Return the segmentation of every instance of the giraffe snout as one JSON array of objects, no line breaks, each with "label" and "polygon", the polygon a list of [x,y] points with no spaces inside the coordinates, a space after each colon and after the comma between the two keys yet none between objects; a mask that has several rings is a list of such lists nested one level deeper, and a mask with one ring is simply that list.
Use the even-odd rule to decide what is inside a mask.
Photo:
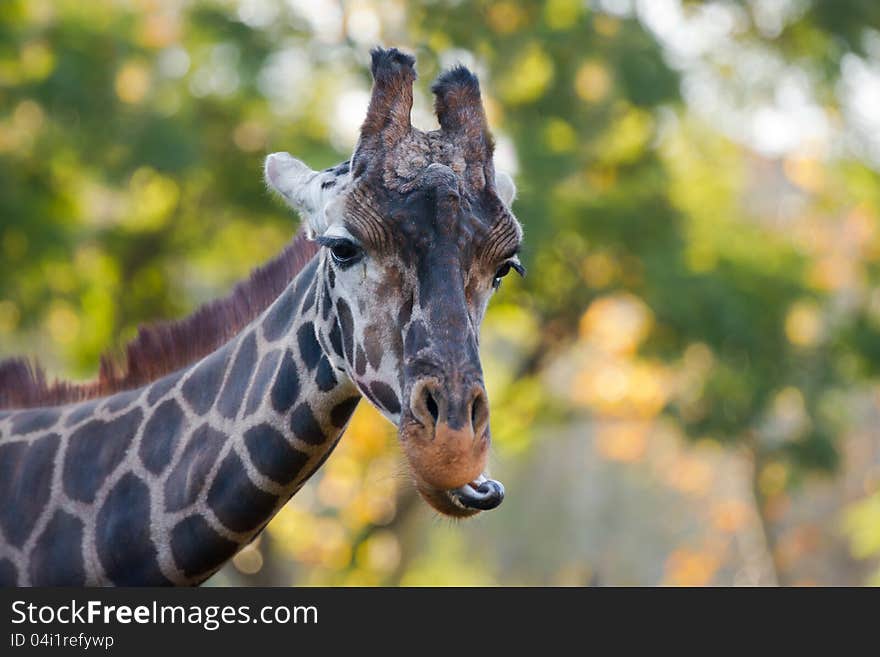
[{"label": "giraffe snout", "polygon": [[485,473],[490,440],[488,400],[482,383],[458,386],[456,390],[436,377],[423,377],[412,386],[410,396],[410,418],[402,432],[402,445],[412,468],[417,487],[427,501],[439,511],[454,516],[466,516],[498,506],[503,498],[503,485],[486,478]]},{"label": "giraffe snout", "polygon": [[479,383],[461,387],[462,391],[450,391],[437,379],[432,376],[418,380],[413,386],[410,396],[410,404],[412,415],[429,431],[443,430],[444,425],[455,431],[463,430],[471,434],[473,438],[480,438],[487,433],[489,421],[489,410],[487,396],[483,385]]}]

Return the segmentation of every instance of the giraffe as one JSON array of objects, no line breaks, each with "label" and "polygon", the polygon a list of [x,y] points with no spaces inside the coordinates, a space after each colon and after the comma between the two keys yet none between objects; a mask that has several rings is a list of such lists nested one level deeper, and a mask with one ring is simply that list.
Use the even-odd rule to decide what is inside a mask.
[{"label": "giraffe", "polygon": [[517,256],[523,231],[510,209],[516,190],[510,177],[494,171],[493,149],[476,76],[460,65],[441,74],[432,87],[440,129],[424,132],[410,125],[416,60],[395,48],[372,50],[373,87],[367,114],[351,159],[335,167],[317,172],[285,152],[268,155],[264,168],[265,183],[302,217],[302,229],[282,255],[238,286],[229,298],[210,304],[182,322],[143,329],[129,348],[124,368],[105,360],[96,383],[48,383],[39,367],[19,359],[0,364],[0,583],[4,585],[197,585],[205,580],[262,531],[274,514],[295,494],[333,451],[362,395],[396,426],[414,486],[431,507],[447,516],[466,517],[496,507],[504,497],[503,485],[488,477],[489,409],[479,355],[479,330],[490,296],[510,271],[524,272]]}]

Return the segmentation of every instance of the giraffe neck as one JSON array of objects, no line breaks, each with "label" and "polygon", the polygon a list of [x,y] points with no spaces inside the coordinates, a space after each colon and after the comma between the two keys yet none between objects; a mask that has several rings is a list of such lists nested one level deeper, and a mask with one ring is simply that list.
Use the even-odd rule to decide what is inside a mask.
[{"label": "giraffe neck", "polygon": [[360,397],[355,387],[316,340],[316,327],[333,319],[321,303],[325,284],[320,256],[315,258],[261,316],[219,349],[193,365],[143,387],[104,398],[66,406],[0,413],[0,566],[0,584],[39,585],[121,584],[126,585],[194,584],[203,581],[260,532],[279,509],[322,464],[339,439]]}]

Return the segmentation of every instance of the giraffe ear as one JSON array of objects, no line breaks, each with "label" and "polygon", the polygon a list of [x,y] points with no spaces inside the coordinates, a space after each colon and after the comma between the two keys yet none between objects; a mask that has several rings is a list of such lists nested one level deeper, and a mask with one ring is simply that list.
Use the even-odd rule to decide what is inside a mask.
[{"label": "giraffe ear", "polygon": [[512,206],[512,204],[516,197],[517,190],[514,182],[511,176],[505,172],[498,171],[496,174],[495,180],[496,192],[499,197],[508,208]]},{"label": "giraffe ear", "polygon": [[307,235],[312,238],[323,233],[328,226],[325,208],[329,202],[339,195],[343,185],[339,184],[338,175],[333,170],[318,172],[312,170],[301,161],[284,152],[267,155],[264,167],[264,178],[269,187],[283,197],[288,205],[299,212],[307,225]]}]

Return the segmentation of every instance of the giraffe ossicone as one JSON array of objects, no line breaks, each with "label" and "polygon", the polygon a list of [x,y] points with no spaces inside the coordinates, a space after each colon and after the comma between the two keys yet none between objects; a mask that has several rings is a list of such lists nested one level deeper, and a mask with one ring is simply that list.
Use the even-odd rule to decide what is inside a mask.
[{"label": "giraffe ossicone", "polygon": [[492,293],[510,270],[523,271],[517,257],[523,231],[509,209],[516,192],[511,178],[494,171],[493,148],[476,77],[461,66],[442,74],[433,86],[440,129],[424,133],[409,124],[416,62],[396,49],[372,51],[373,92],[353,157],[336,167],[317,172],[285,152],[269,155],[265,164],[265,182],[302,216],[304,231],[278,260],[257,271],[227,299],[207,306],[182,323],[145,329],[130,347],[122,373],[108,366],[94,385],[47,384],[41,370],[19,360],[0,365],[0,420],[0,584],[196,584],[207,578],[254,537],[329,456],[362,395],[396,426],[415,486],[428,503],[442,513],[461,518],[499,505],[505,489],[488,477],[489,409],[479,355],[479,328]]}]

